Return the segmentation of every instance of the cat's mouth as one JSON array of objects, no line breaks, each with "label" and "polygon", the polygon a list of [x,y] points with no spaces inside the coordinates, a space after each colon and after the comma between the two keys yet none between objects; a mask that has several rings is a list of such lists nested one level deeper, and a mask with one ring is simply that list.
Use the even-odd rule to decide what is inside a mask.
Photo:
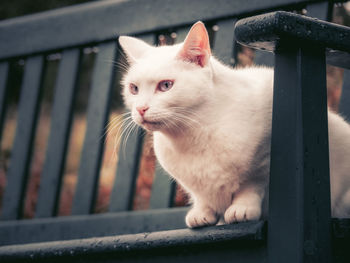
[{"label": "cat's mouth", "polygon": [[143,119],[141,123],[143,127],[144,126],[146,129],[153,130],[154,130],[160,127],[161,125],[162,127],[162,122],[152,121],[147,120]]}]

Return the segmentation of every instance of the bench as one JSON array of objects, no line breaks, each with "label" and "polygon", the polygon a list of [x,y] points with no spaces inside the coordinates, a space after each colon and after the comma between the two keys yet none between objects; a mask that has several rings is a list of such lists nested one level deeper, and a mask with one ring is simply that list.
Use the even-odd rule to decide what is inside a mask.
[{"label": "bench", "polygon": [[[7,94],[10,87],[6,83],[10,61],[14,59],[26,59],[18,111],[18,123],[7,176],[7,183],[2,203],[0,227],[0,262],[30,261],[37,262],[72,260],[80,262],[132,262],[197,261],[280,262],[331,262],[347,262],[350,257],[345,245],[349,240],[349,222],[345,219],[330,219],[329,198],[328,145],[313,143],[314,130],[327,142],[325,71],[325,48],[333,48],[327,52],[327,62],[348,68],[349,32],[347,28],[331,25],[286,12],[275,12],[256,18],[248,18],[237,22],[234,35],[234,24],[238,19],[277,10],[306,10],[309,16],[328,21],[333,2],[324,1],[288,0],[271,1],[177,1],[175,5],[171,0],[149,1],[102,1],[70,7],[0,22],[0,132],[4,124]],[[184,218],[187,208],[173,208],[174,186],[161,169],[157,169],[152,191],[151,209],[143,211],[131,211],[143,140],[143,132],[131,134],[124,155],[120,154],[108,213],[92,214],[97,192],[97,185],[103,152],[103,139],[111,104],[110,99],[117,73],[112,63],[106,63],[106,58],[116,59],[118,47],[116,40],[118,35],[135,35],[153,44],[159,33],[168,30],[178,33],[175,41],[182,41],[189,26],[199,19],[209,25],[218,25],[214,33],[213,50],[217,57],[230,65],[236,60],[235,39],[246,45],[275,52],[275,58],[271,57],[271,53],[257,52],[256,62],[266,64],[274,62],[276,68],[273,120],[269,222],[262,221],[210,227],[194,230],[185,229]],[[98,51],[93,72],[87,118],[87,127],[80,162],[78,181],[72,207],[72,215],[65,217],[56,216],[72,121],[72,116],[82,49],[88,46],[98,46]],[[57,52],[61,54],[54,97],[50,133],[41,180],[35,219],[21,219],[37,121],[46,55]],[[319,91],[307,91],[307,83],[318,83]],[[326,32],[333,32],[331,38],[316,34],[321,28]],[[311,150],[310,158],[304,157],[303,148],[306,144]],[[287,171],[289,180],[279,180],[278,174]],[[341,108],[346,115],[347,100],[342,98]],[[320,178],[308,176],[314,168]],[[317,48],[310,50],[309,43],[317,43]],[[281,141],[299,142],[281,146]],[[317,112],[311,110],[310,104],[317,105]],[[285,139],[285,130],[294,131]],[[310,193],[297,198],[299,192]],[[297,116],[294,122],[289,121],[291,116]],[[294,167],[300,167],[300,172],[294,172]],[[292,187],[282,188],[286,183]]]}]

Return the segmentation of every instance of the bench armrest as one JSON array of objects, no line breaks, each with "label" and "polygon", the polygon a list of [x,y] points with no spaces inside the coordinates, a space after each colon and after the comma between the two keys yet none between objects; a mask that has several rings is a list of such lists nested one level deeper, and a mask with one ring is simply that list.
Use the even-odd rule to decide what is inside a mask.
[{"label": "bench armrest", "polygon": [[343,51],[350,52],[350,28],[348,27],[324,21],[318,19],[283,11],[278,11],[270,13],[247,18],[241,20],[236,23],[235,30],[235,35],[238,42],[245,45],[258,49],[272,51],[278,49],[281,41],[291,41],[290,44],[296,44],[299,42],[306,42],[333,49]]},{"label": "bench armrest", "polygon": [[[291,13],[279,11],[240,20],[236,23],[235,32],[236,38],[240,43],[251,47],[275,52],[275,59],[272,122],[268,230],[268,246],[269,262],[299,262],[303,261],[324,262],[331,262],[331,229],[328,134],[327,110],[326,63],[325,51],[332,55],[334,50],[347,54],[350,50],[350,28]],[[280,236],[288,236],[289,240],[285,242],[280,241]]]}]

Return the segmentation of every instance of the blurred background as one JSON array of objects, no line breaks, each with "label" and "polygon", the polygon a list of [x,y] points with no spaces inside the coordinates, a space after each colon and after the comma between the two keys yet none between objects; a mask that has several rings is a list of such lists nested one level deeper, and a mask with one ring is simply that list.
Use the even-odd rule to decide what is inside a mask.
[{"label": "blurred background", "polygon": [[[86,114],[92,69],[98,48],[92,46],[83,48],[82,69],[79,76],[72,128],[68,151],[68,155],[65,168],[58,215],[69,215],[76,184],[80,157],[86,126]],[[48,55],[46,59],[47,67],[44,82],[41,107],[34,147],[31,169],[23,213],[23,218],[32,218],[34,215],[40,181],[40,177],[43,166],[50,125],[50,120],[54,88],[60,56],[58,53]],[[0,150],[0,211],[1,209],[2,197],[6,183],[6,173],[11,155],[11,150],[16,129],[17,113],[17,107],[23,72],[24,60],[11,60],[8,84],[10,88],[7,100],[8,107]],[[117,168],[118,156],[115,141],[119,138],[121,130],[118,125],[113,129],[106,130],[105,149],[99,184],[98,197],[95,208],[95,213],[107,212],[111,192]],[[150,135],[146,135],[139,175],[137,179],[133,210],[148,209],[155,168],[155,159],[152,147],[152,139]],[[6,19],[76,4],[80,4],[90,1],[86,0],[34,0],[30,1],[22,0],[3,0],[0,9],[0,20]],[[337,112],[340,98],[344,69],[328,66],[327,71],[328,105]],[[120,80],[123,69],[119,69],[113,94],[110,120],[117,118],[125,111],[120,94]],[[350,4],[341,4],[334,7],[333,16],[333,22],[350,26]],[[248,66],[253,63],[255,54],[253,50],[241,46],[237,46],[236,66]],[[170,44],[174,43],[176,36],[176,32],[159,32],[157,39],[159,45]],[[175,206],[182,206],[186,204],[186,197],[181,189],[177,188]],[[209,34],[215,34],[216,25],[210,25],[208,29]],[[123,56],[118,56],[121,60]]]},{"label": "blurred background", "polygon": [[[82,68],[79,74],[77,93],[75,98],[73,122],[66,163],[63,177],[58,216],[70,215],[79,166],[80,156],[83,144],[86,127],[86,117],[91,78],[94,62],[99,48],[92,46],[83,48]],[[58,52],[46,56],[46,69],[41,98],[41,105],[34,145],[34,149],[23,211],[23,218],[30,218],[34,217],[41,174],[45,159],[45,154],[50,128],[50,121],[56,76],[61,56]],[[1,210],[2,198],[6,184],[6,175],[11,155],[11,151],[15,135],[17,118],[17,110],[25,60],[19,60],[11,61],[10,66],[8,83],[9,91],[7,95],[7,110],[0,151],[0,214]],[[106,127],[106,133],[104,155],[100,174],[98,196],[95,207],[95,213],[107,212],[109,200],[117,168],[118,154],[117,142],[121,133],[121,121],[118,125],[114,122],[113,128]],[[133,210],[148,209],[151,191],[155,170],[155,158],[152,147],[151,136],[146,135],[139,175],[137,179],[133,206]],[[1,2],[0,13],[0,20],[26,15],[67,6],[81,4],[90,0],[36,0],[32,1],[18,0],[9,1],[5,0]],[[118,69],[113,94],[110,121],[118,119],[125,110],[120,95],[120,80],[122,73],[122,68]],[[170,36],[172,32],[166,32],[166,35],[160,34],[158,38],[160,44],[173,43],[174,36]],[[186,198],[182,191],[178,189],[174,204],[176,206],[183,206],[186,202]],[[118,68],[118,63],[125,64],[125,61],[120,61],[115,63]],[[117,56],[122,60],[124,56]]]},{"label": "blurred background", "polygon": [[0,20],[35,13],[66,6],[78,4],[91,1],[98,1],[96,0],[39,0],[35,0],[31,1],[25,0],[4,0],[1,2],[0,15]]}]

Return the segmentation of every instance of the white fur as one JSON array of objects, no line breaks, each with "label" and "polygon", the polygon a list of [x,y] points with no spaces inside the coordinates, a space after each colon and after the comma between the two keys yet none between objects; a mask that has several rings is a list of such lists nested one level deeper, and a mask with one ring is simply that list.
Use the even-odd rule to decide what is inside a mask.
[{"label": "white fur", "polygon": [[[143,119],[135,108],[143,105],[149,107],[143,118],[158,123],[143,126],[154,133],[154,149],[159,162],[162,166],[192,197],[193,207],[186,216],[186,223],[190,227],[216,224],[221,217],[227,223],[249,220],[257,220],[268,211],[262,205],[268,187],[272,106],[273,70],[265,67],[253,67],[241,69],[230,69],[211,56],[208,63],[204,67],[176,58],[183,45],[156,47],[140,45],[133,38],[123,37],[121,43],[126,53],[134,59],[124,79],[124,97],[126,105],[131,109],[134,122],[141,125]],[[331,176],[332,216],[341,217],[348,217],[350,200],[350,178],[349,174],[350,166],[350,126],[336,114],[329,111],[330,160]],[[160,92],[156,90],[157,83],[162,80],[174,80],[174,86],[167,92]],[[128,87],[131,82],[139,87],[139,94],[131,95]],[[128,52],[139,48],[143,50],[135,52],[142,55],[136,57]]]}]

